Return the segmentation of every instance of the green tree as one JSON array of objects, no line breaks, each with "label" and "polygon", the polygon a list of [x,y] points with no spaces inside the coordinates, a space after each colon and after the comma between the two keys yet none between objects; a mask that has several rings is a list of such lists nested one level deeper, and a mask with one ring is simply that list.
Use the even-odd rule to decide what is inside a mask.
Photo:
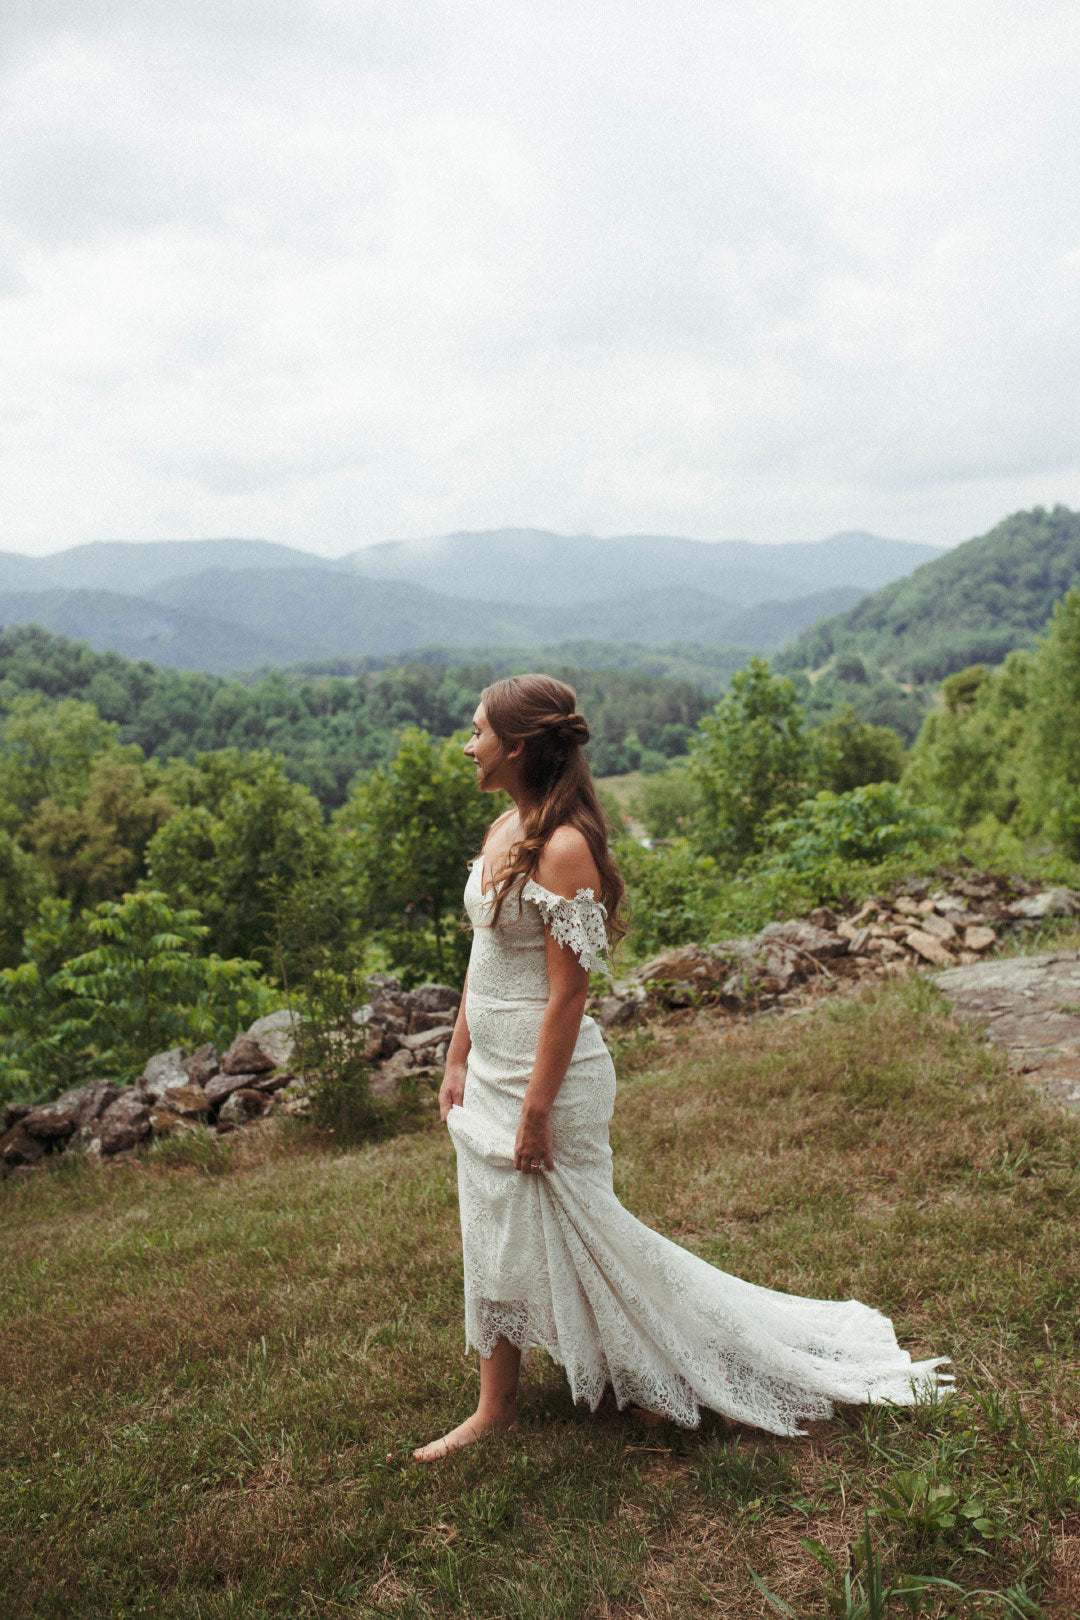
[{"label": "green tree", "polygon": [[18,845],[10,833],[0,827],[0,967],[11,966],[21,960],[24,931],[32,922],[48,890],[47,878],[35,861]]},{"label": "green tree", "polygon": [[733,869],[765,843],[768,819],[789,812],[812,792],[820,776],[819,750],[804,728],[804,716],[791,680],[773,675],[766,660],[754,659],[733,678],[731,689],[702,721],[691,745],[691,774],[701,799],[694,836],[703,852],[714,854],[725,869]]},{"label": "green tree", "polygon": [[860,719],[853,705],[845,703],[834,716],[810,733],[821,749],[824,786],[836,793],[843,793],[872,782],[899,781],[904,767],[904,746],[901,737],[889,727],[874,725]]},{"label": "green tree", "polygon": [[412,984],[431,977],[459,984],[467,965],[470,941],[460,925],[466,859],[478,849],[489,821],[506,805],[481,796],[475,785],[475,767],[462,751],[463,734],[441,743],[416,728],[404,730],[394,759],[358,785],[337,819],[344,836],[344,861],[348,884],[355,897],[359,924],[385,947],[395,971]]},{"label": "green tree", "polygon": [[1029,822],[1042,828],[1074,858],[1080,858],[1080,589],[1071,588],[1056,605],[1046,634],[1038,643],[1031,664],[1028,727],[1028,755],[1022,781],[1022,793]]},{"label": "green tree", "polygon": [[0,732],[0,763],[3,804],[0,811],[9,827],[27,817],[42,800],[50,799],[63,809],[76,809],[85,799],[95,761],[106,752],[121,760],[137,762],[143,757],[137,747],[121,747],[117,739],[118,727],[101,719],[93,705],[68,698],[50,704],[37,693],[23,693],[10,700]]},{"label": "green tree", "polygon": [[[213,947],[224,955],[256,957],[268,972],[279,966],[280,950],[276,920],[282,895],[311,880],[328,880],[336,870],[337,848],[312,793],[287,777],[283,760],[265,750],[244,757],[229,749],[225,759],[200,755],[184,779],[179,772],[166,780],[187,783],[187,805],[160,829],[148,845],[147,862],[151,881],[179,907],[197,906],[207,926]],[[323,892],[331,897],[318,925],[326,944],[344,941],[349,927],[348,907],[340,885],[324,881]],[[296,954],[287,938],[284,942],[285,969],[296,965]],[[201,792],[208,802],[196,802]]]},{"label": "green tree", "polygon": [[48,875],[56,891],[81,908],[131,890],[144,873],[147,846],[156,832],[176,811],[171,801],[148,780],[145,768],[111,753],[99,755],[91,765],[85,798],[79,806],[63,806],[51,797],[40,802],[20,831],[20,840]]},{"label": "green tree", "polygon": [[1027,652],[1016,651],[994,672],[979,664],[950,675],[943,684],[940,704],[927,716],[907,759],[902,782],[909,797],[958,828],[967,828],[991,818],[1006,827],[1014,820],[1020,801],[1020,782],[1027,743],[1031,658]]}]

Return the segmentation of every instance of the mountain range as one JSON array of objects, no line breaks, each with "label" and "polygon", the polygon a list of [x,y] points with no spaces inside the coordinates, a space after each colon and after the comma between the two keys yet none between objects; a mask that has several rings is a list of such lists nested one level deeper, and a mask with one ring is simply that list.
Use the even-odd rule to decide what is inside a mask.
[{"label": "mountain range", "polygon": [[500,530],[380,544],[334,560],[258,539],[91,543],[39,558],[0,553],[0,625],[37,622],[46,628],[128,656],[178,668],[223,673],[337,657],[389,657],[429,647],[541,646],[577,639],[659,646],[678,642],[770,652],[826,616],[835,615],[939,553],[932,547],[852,531],[817,543],[762,546],[740,541],[706,542],[666,536],[567,537],[536,530]]}]

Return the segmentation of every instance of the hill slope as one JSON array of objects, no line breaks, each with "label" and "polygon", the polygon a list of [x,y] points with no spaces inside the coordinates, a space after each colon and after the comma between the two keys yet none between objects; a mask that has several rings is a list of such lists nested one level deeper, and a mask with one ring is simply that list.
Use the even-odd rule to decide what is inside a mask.
[{"label": "hill slope", "polygon": [[985,535],[969,541],[871,595],[847,612],[810,628],[777,660],[785,669],[819,669],[835,657],[858,656],[866,664],[915,682],[933,682],[974,662],[999,663],[1013,647],[1031,645],[1044,626],[1055,602],[1072,586],[1080,584],[1080,514],[1059,506],[1013,514]]}]

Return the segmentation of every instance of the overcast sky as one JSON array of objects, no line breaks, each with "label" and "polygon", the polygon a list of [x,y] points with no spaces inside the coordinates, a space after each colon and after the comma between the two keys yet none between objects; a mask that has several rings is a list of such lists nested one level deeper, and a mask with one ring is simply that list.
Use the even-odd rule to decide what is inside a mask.
[{"label": "overcast sky", "polygon": [[380,0],[2,0],[0,33],[0,547],[39,553],[89,539],[258,535],[333,555],[381,539],[520,524],[584,533],[667,532],[707,538],[812,539],[849,527],[946,544],[982,531],[1019,506],[1080,503],[1080,7],[1063,0]]}]

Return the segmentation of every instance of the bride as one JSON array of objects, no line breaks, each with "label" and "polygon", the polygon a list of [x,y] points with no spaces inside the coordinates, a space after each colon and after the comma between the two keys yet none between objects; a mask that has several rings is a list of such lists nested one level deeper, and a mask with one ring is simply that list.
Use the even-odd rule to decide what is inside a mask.
[{"label": "bride", "polygon": [[521,1357],[537,1344],[564,1366],[573,1396],[595,1409],[609,1383],[621,1408],[630,1403],[689,1427],[698,1424],[701,1406],[781,1435],[799,1434],[804,1421],[829,1417],[834,1402],[914,1404],[950,1381],[935,1371],[944,1358],[912,1363],[885,1315],[856,1301],[819,1301],[776,1292],[722,1272],[637,1221],[614,1197],[608,1131],[615,1095],[615,1071],[598,1028],[585,1013],[590,969],[606,967],[607,947],[626,930],[618,913],[624,886],[607,847],[605,822],[582,750],[590,735],[570,686],[536,673],[499,681],[483,691],[465,751],[474,761],[481,791],[506,790],[515,806],[492,824],[464,892],[474,936],[464,991],[440,1093],[440,1108],[457,1153],[464,1263],[466,1339],[480,1355],[480,1398],[476,1411],[450,1433],[412,1453],[418,1461],[432,1461],[515,1424]]}]

